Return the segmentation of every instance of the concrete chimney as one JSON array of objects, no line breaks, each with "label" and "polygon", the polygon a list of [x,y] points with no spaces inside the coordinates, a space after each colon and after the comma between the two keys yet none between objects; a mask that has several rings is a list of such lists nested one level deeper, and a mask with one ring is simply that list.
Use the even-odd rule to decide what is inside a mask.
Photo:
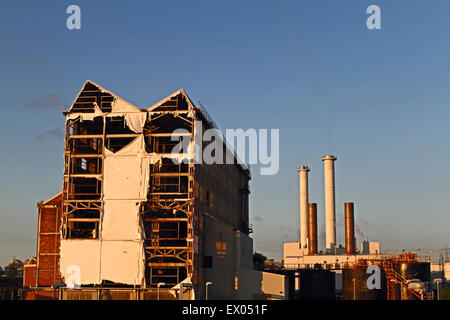
[{"label": "concrete chimney", "polygon": [[308,205],[308,176],[309,168],[306,166],[301,166],[298,170],[299,174],[300,184],[300,197],[299,195],[300,203],[300,248],[306,248],[307,246],[308,229],[307,227]]},{"label": "concrete chimney", "polygon": [[325,199],[325,213],[326,235],[326,249],[334,250],[336,243],[336,226],[335,203],[335,191],[334,168],[334,162],[338,159],[332,155],[326,155],[321,159],[324,163],[324,177]]}]

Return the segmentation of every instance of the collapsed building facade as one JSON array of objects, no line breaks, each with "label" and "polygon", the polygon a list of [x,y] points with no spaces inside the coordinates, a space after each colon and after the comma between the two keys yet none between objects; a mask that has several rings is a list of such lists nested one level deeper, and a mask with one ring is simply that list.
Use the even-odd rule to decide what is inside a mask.
[{"label": "collapsed building facade", "polygon": [[[91,81],[87,81],[70,107],[63,112],[66,123],[63,189],[61,193],[39,204],[38,238],[35,283],[29,291],[29,298],[44,298],[55,294],[50,289],[60,282],[78,284],[82,289],[111,287],[149,289],[158,287],[172,289],[183,283],[191,284],[190,297],[203,298],[206,281],[216,281],[209,292],[217,298],[236,298],[239,275],[252,268],[253,245],[249,223],[249,182],[251,178],[249,168],[237,162],[233,164],[206,164],[194,161],[196,143],[203,151],[204,145],[200,137],[196,137],[199,122],[201,130],[217,127],[203,107],[194,105],[182,88],[150,107],[142,110]],[[182,142],[187,137],[189,145],[174,152],[174,147]],[[139,298],[151,298],[152,293],[150,289]],[[227,143],[222,141],[225,150]]]}]

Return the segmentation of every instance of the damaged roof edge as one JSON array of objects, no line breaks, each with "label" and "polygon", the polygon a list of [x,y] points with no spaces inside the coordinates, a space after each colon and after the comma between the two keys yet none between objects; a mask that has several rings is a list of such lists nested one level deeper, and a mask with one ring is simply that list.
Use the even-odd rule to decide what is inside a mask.
[{"label": "damaged roof edge", "polygon": [[[150,112],[160,106],[173,97],[179,94],[185,96],[188,104],[191,108],[199,113],[201,118],[207,122],[210,126],[219,130],[218,126],[216,124],[211,116],[207,111],[205,107],[199,102],[198,107],[194,104],[184,89],[182,88],[165,97],[165,98],[157,102],[151,106],[145,109],[145,108],[142,109],[136,106],[124,99],[94,82],[90,80],[86,80],[81,89],[72,103],[67,113],[70,113],[75,103],[84,89],[87,84],[89,83],[97,87],[102,91],[110,94],[116,98],[121,100],[125,102],[140,111],[146,112]],[[245,171],[250,171],[250,166],[239,160],[238,163]],[[236,159],[238,159],[237,154],[233,148],[226,141],[224,136],[223,139],[226,143],[227,147],[232,150]]]},{"label": "damaged roof edge", "polygon": [[[172,98],[172,97],[177,95],[181,93],[186,97],[188,103],[194,110],[198,111],[201,117],[212,127],[220,131],[220,130],[215,122],[204,106],[199,102],[197,107],[195,106],[190,98],[184,89],[180,87],[180,89],[174,92],[165,98],[152,105],[152,106],[146,109],[150,112],[153,110]],[[222,139],[226,146],[228,150],[232,152],[236,160],[238,165],[239,165],[246,171],[250,172],[250,166],[240,160],[237,154],[232,146],[226,141],[225,137],[222,132]]]},{"label": "damaged roof edge", "polygon": [[114,93],[109,90],[106,89],[94,82],[90,80],[86,80],[82,87],[75,98],[67,111],[69,113],[70,113],[73,107],[73,106],[80,96],[85,87],[88,83],[93,85],[99,88],[101,90],[99,91],[105,92],[110,94],[114,97],[123,101],[129,104],[138,110],[141,111],[145,110],[138,107],[126,100]]},{"label": "damaged roof edge", "polygon": [[151,111],[164,103],[172,98],[172,97],[177,95],[181,93],[182,94],[187,98],[187,101],[190,107],[195,108],[195,106],[192,102],[192,101],[187,94],[183,88],[180,88],[180,89],[174,92],[156,103],[146,109],[147,111]]}]

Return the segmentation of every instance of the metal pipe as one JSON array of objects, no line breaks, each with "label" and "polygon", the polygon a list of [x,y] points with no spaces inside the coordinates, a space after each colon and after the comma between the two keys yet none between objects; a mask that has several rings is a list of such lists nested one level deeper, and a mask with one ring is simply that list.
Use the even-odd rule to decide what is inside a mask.
[{"label": "metal pipe", "polygon": [[211,284],[212,286],[212,282],[206,282],[205,286],[206,285],[205,300],[208,300],[208,288]]},{"label": "metal pipe", "polygon": [[346,253],[347,255],[351,255],[355,254],[356,250],[355,240],[354,215],[354,203],[352,202],[347,202],[344,204],[345,210],[345,243]]},{"label": "metal pipe", "polygon": [[299,174],[300,184],[300,196],[299,194],[300,204],[300,248],[307,248],[307,236],[308,238],[307,230],[307,226],[308,204],[308,172],[311,170],[306,166],[301,166],[298,170]]},{"label": "metal pipe", "polygon": [[159,282],[158,284],[157,282],[157,300],[160,300],[160,286],[162,286],[167,285],[163,282]]},{"label": "metal pipe", "polygon": [[353,277],[352,282],[353,280],[353,300],[356,300],[356,281]]},{"label": "metal pipe", "polygon": [[318,253],[318,249],[317,228],[317,204],[315,203],[309,203],[308,206],[308,255],[313,255]]},{"label": "metal pipe", "polygon": [[332,155],[327,155],[321,159],[324,163],[324,176],[325,198],[325,213],[326,235],[326,248],[333,251],[336,244],[336,227],[335,204],[335,190],[334,167],[334,161],[338,159]]}]

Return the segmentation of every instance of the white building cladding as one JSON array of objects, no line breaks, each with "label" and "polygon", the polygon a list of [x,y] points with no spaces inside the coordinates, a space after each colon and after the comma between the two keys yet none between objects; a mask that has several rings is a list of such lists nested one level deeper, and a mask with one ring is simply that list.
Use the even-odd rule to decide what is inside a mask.
[{"label": "white building cladding", "polygon": [[[83,122],[92,121],[99,116],[105,124],[107,118],[124,117],[125,125],[136,134],[130,143],[116,152],[110,151],[103,143],[101,149],[103,168],[103,172],[94,174],[88,173],[82,176],[89,177],[94,177],[102,182],[102,192],[101,199],[103,204],[100,216],[96,220],[99,226],[92,231],[96,234],[90,239],[75,239],[66,237],[61,240],[60,253],[60,272],[65,279],[72,275],[73,270],[69,266],[78,266],[80,271],[78,282],[82,284],[100,284],[104,280],[122,284],[139,285],[144,284],[145,262],[144,241],[145,237],[143,224],[140,213],[140,204],[147,199],[149,183],[149,164],[161,160],[159,155],[146,153],[143,134],[143,128],[147,117],[147,113],[118,97],[114,95],[114,99],[111,104],[111,112],[104,112],[96,105],[93,113],[71,112],[73,105],[66,116],[66,121],[77,120]],[[70,222],[88,222],[87,218],[78,218],[78,221],[74,219]],[[102,88],[102,92],[109,92]]]}]

